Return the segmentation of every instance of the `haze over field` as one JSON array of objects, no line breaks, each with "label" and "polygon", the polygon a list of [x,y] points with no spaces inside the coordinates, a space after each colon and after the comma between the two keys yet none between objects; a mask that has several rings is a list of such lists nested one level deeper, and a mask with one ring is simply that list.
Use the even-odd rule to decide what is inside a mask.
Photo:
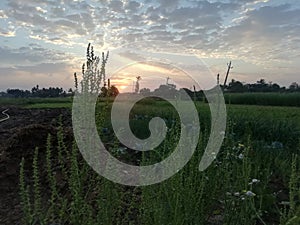
[{"label": "haze over field", "polygon": [[[192,84],[187,81],[185,73],[175,68],[179,67],[189,73],[198,71],[205,86],[215,85],[216,74],[220,73],[222,82],[226,69],[226,64],[232,59],[234,68],[230,76],[235,79],[247,82],[254,82],[261,78],[287,86],[294,81],[299,83],[300,59],[300,2],[296,0],[213,0],[200,1],[192,0],[158,0],[154,1],[146,0],[99,1],[91,0],[42,0],[5,0],[0,2],[0,90],[11,88],[30,89],[37,84],[47,87],[52,86],[73,87],[73,72],[81,73],[81,66],[84,61],[87,44],[91,41],[98,55],[103,49],[112,51],[108,64],[108,75],[114,78],[113,82],[119,87],[120,91],[130,91],[137,75],[142,76],[141,87],[148,87],[155,88],[168,77],[190,88]],[[143,63],[131,65],[132,63],[149,59],[157,62],[151,65]],[[196,60],[190,58],[190,54],[195,54],[202,60],[198,65]],[[112,74],[121,66],[132,65],[116,73]],[[167,58],[165,64],[158,64],[161,60]],[[165,53],[172,53],[175,55],[163,54],[157,55],[156,52]],[[122,52],[116,49],[126,45]],[[208,79],[208,73],[214,76]]]}]

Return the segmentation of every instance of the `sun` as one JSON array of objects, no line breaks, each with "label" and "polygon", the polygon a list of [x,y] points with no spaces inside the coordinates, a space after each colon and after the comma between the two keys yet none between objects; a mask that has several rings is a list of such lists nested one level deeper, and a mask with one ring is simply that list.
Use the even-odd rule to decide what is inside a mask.
[{"label": "sun", "polygon": [[119,88],[120,90],[124,90],[128,88],[128,86],[124,85],[120,85]]}]

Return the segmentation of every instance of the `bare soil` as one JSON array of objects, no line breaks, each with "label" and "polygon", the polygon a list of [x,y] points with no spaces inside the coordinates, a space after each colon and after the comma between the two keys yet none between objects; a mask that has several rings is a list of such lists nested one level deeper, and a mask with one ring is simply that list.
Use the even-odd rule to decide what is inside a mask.
[{"label": "bare soil", "polygon": [[6,225],[17,224],[21,224],[22,213],[19,196],[19,173],[20,163],[23,157],[31,163],[34,150],[37,147],[43,152],[46,146],[46,142],[48,134],[55,136],[57,132],[58,120],[61,114],[66,135],[70,137],[72,136],[71,123],[71,111],[68,109],[26,109],[15,107],[0,107],[1,112],[8,108],[7,114],[10,114],[10,119],[0,123],[0,224]]}]

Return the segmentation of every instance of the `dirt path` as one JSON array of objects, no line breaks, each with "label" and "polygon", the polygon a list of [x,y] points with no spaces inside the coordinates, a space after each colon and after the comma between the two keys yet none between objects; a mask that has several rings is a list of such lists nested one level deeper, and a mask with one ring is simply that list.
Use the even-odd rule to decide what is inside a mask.
[{"label": "dirt path", "polygon": [[1,119],[0,118],[0,123],[5,121],[9,119],[10,117],[6,112],[10,109],[5,109],[7,110],[2,111],[2,114],[6,117]]}]

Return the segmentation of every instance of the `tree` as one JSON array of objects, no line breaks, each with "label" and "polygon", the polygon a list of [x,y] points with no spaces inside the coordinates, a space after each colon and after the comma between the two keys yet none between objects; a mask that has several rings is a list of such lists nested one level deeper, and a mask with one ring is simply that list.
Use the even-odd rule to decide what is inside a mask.
[{"label": "tree", "polygon": [[151,92],[152,91],[148,88],[144,88],[140,90],[140,94],[144,95],[145,96],[149,95]]},{"label": "tree", "polygon": [[33,95],[34,96],[39,90],[39,85],[36,85],[36,87],[33,87],[31,90],[31,91]]},{"label": "tree", "polygon": [[113,86],[109,86],[111,87],[109,88],[103,86],[101,89],[100,97],[116,97],[119,93],[119,91],[116,86],[112,85]]},{"label": "tree", "polygon": [[274,92],[276,92],[280,90],[280,86],[278,84],[274,83],[271,85],[271,90]]},{"label": "tree", "polygon": [[239,81],[235,81],[233,78],[232,80],[229,84],[227,90],[231,92],[244,92],[246,89],[243,84]]},{"label": "tree", "polygon": [[175,89],[174,86],[166,85],[160,85],[160,87],[159,88],[154,90],[154,93],[159,96],[163,96],[171,99],[175,98],[178,94],[178,90]]},{"label": "tree", "polygon": [[267,84],[265,80],[266,79],[259,79],[261,80],[257,81],[257,84],[259,84],[263,86],[266,86]]},{"label": "tree", "polygon": [[109,90],[109,96],[112,97],[116,97],[119,93],[119,91],[116,86],[112,85]]},{"label": "tree", "polygon": [[24,97],[24,91],[19,89],[8,89],[7,92],[7,94],[13,97],[17,97],[16,98],[20,97]]},{"label": "tree", "polygon": [[108,89],[104,86],[101,88],[100,97],[107,97],[108,95]]},{"label": "tree", "polygon": [[293,82],[289,87],[289,90],[292,91],[296,91],[300,89],[300,87],[298,83],[297,82]]}]

